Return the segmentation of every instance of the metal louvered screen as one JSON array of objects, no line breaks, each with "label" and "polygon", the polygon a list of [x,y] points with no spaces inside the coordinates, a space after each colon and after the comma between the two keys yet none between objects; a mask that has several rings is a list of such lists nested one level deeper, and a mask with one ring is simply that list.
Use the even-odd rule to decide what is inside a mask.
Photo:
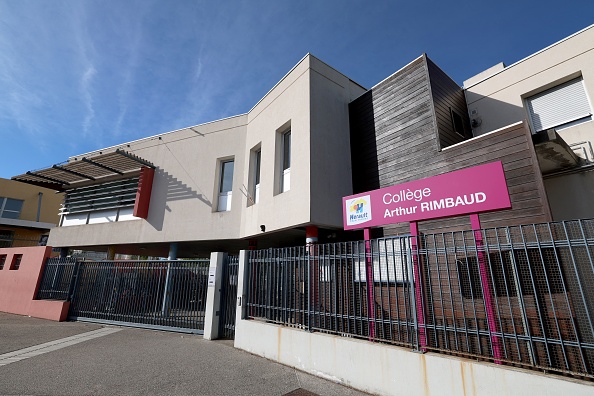
[{"label": "metal louvered screen", "polygon": [[67,192],[61,214],[70,214],[126,207],[133,207],[136,198],[136,194],[138,187],[138,178],[128,179],[80,188],[74,189]]},{"label": "metal louvered screen", "polygon": [[592,114],[591,108],[586,93],[582,78],[578,78],[550,89],[526,99],[529,113],[534,131],[537,132],[574,121],[588,116]]}]

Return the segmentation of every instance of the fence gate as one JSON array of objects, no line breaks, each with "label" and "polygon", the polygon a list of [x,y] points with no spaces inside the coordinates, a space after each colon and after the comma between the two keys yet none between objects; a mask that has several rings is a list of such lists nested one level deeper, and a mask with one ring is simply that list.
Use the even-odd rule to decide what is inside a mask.
[{"label": "fence gate", "polygon": [[222,338],[233,339],[235,332],[235,320],[236,308],[239,261],[239,256],[234,256],[228,255],[223,267],[223,275],[221,287],[221,311],[219,328],[221,329],[220,333]]},{"label": "fence gate", "polygon": [[204,327],[204,316],[207,292],[209,259],[187,261],[183,260],[173,261],[120,261],[80,262],[75,275],[69,315],[71,319],[105,323],[112,323],[168,330],[172,330],[202,334]]}]

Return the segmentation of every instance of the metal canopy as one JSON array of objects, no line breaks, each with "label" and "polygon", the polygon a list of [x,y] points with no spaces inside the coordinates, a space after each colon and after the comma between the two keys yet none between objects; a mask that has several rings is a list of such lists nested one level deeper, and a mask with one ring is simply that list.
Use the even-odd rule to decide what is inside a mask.
[{"label": "metal canopy", "polygon": [[75,158],[64,164],[55,165],[41,170],[29,171],[24,174],[12,177],[11,179],[57,190],[64,190],[77,187],[82,184],[86,185],[101,182],[104,178],[112,176],[122,176],[128,173],[139,171],[142,166],[156,168],[153,164],[135,155],[123,150],[118,149],[112,152],[80,158]]}]

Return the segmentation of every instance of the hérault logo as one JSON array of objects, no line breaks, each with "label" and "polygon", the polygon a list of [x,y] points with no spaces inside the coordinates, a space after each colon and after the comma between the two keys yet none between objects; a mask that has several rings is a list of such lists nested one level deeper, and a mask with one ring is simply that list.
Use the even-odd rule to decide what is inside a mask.
[{"label": "h\u00e9rault logo", "polygon": [[349,200],[346,202],[347,210],[347,225],[349,226],[364,223],[372,219],[371,204],[370,195],[366,195]]}]

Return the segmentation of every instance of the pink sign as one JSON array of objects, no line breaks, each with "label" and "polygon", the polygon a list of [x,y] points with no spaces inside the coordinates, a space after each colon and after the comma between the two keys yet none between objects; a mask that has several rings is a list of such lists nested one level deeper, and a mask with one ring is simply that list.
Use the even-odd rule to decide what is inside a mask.
[{"label": "pink sign", "polygon": [[499,161],[409,182],[389,187],[349,196],[343,198],[344,229],[348,230],[380,226],[393,223],[417,221],[512,208],[508,192],[502,163]]}]

